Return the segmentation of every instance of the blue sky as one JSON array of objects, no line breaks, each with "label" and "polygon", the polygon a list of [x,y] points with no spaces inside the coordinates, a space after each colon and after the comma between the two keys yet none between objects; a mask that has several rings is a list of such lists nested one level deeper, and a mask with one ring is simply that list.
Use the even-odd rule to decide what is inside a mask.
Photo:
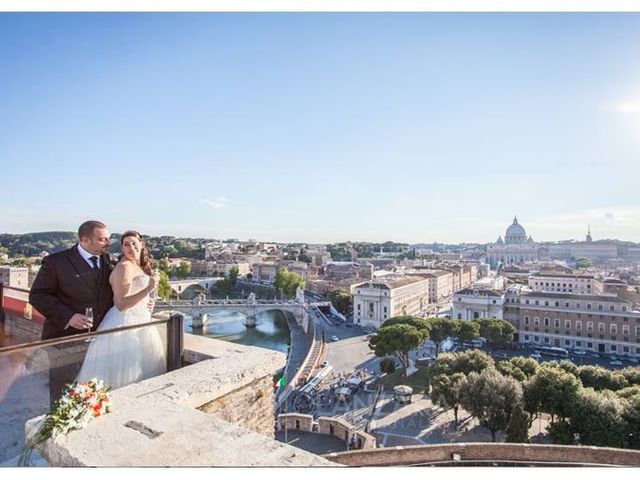
[{"label": "blue sky", "polygon": [[536,241],[583,238],[590,223],[594,238],[617,238],[640,242],[640,55],[640,14],[471,14],[312,14],[185,14],[4,14],[0,14],[0,167],[3,192],[0,208],[0,233],[74,229],[86,218],[102,219],[116,232],[135,227],[145,234],[313,242],[356,240],[422,242],[488,242],[503,234],[515,213]]}]

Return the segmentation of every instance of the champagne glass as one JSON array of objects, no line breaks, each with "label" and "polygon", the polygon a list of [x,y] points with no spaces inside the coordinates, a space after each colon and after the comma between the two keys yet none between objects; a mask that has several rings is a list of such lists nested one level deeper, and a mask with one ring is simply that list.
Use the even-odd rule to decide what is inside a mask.
[{"label": "champagne glass", "polygon": [[[85,310],[85,315],[90,323],[90,325],[87,329],[87,333],[91,333],[91,328],[93,325],[93,311],[92,307],[87,307]],[[90,343],[93,339],[90,338],[85,341]]]}]

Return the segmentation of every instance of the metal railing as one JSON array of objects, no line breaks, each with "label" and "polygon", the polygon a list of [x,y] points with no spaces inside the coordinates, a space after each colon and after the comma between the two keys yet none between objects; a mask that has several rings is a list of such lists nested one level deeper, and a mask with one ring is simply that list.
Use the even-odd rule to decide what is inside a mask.
[{"label": "metal railing", "polygon": [[[184,348],[184,320],[182,314],[176,313],[166,319],[158,320],[132,325],[78,334],[62,337],[23,343],[2,347],[0,345],[0,355],[5,354],[31,350],[32,349],[52,346],[75,342],[120,332],[128,331],[157,325],[166,324],[167,330],[167,371],[171,371],[181,367]],[[5,322],[4,301],[4,294],[6,290],[12,290],[24,293],[29,293],[29,289],[23,289],[15,287],[10,287],[0,282],[0,320]]]}]

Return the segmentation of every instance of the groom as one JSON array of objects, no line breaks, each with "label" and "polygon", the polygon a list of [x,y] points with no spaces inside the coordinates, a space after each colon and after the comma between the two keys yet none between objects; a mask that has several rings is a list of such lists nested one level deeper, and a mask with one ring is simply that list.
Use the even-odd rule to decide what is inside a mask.
[{"label": "groom", "polygon": [[[79,243],[69,249],[45,257],[30,292],[29,301],[45,318],[42,335],[42,340],[68,336],[87,332],[90,327],[94,331],[113,304],[113,295],[109,280],[111,268],[108,252],[110,241],[110,235],[104,222],[92,221],[83,222],[78,231]],[[55,400],[61,397],[66,384],[74,381],[84,358],[85,350],[76,342],[57,345],[49,350],[50,365],[49,374],[50,403],[53,408]],[[90,323],[84,313],[87,306],[93,309],[94,323]]]}]

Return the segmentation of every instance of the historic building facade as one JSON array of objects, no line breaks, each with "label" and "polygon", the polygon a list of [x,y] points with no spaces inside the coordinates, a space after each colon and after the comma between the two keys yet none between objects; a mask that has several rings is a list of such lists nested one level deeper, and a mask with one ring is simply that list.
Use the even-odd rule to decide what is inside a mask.
[{"label": "historic building facade", "polygon": [[513,223],[507,228],[504,241],[500,236],[497,241],[487,246],[487,258],[488,262],[492,268],[496,268],[498,264],[507,265],[513,265],[538,260],[538,246],[531,237],[527,237],[526,231],[523,226],[519,224],[517,218],[514,217]]},{"label": "historic building facade", "polygon": [[415,315],[420,316],[425,313],[429,302],[429,291],[430,279],[417,275],[413,275],[381,282],[371,281],[350,286],[353,300],[353,319],[356,324],[378,328],[389,318],[401,315]]}]

